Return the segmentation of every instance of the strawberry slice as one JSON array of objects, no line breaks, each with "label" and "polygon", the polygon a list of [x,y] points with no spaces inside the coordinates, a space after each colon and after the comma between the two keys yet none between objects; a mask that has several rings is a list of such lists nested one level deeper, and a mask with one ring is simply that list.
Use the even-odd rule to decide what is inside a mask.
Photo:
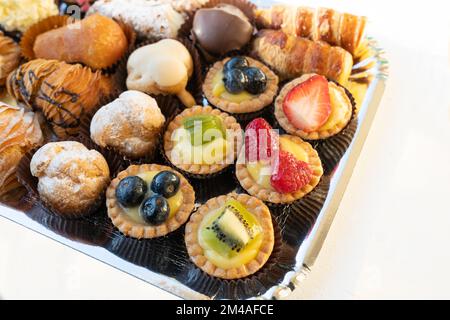
[{"label": "strawberry slice", "polygon": [[252,162],[262,160],[269,160],[275,153],[276,148],[278,148],[278,136],[277,134],[266,120],[262,118],[256,118],[247,125],[245,132],[245,149],[246,161]]},{"label": "strawberry slice", "polygon": [[319,75],[315,75],[294,87],[286,96],[283,102],[283,110],[290,122],[297,128],[306,132],[312,132],[317,130],[326,123],[331,112],[331,104],[327,79],[324,77]]}]

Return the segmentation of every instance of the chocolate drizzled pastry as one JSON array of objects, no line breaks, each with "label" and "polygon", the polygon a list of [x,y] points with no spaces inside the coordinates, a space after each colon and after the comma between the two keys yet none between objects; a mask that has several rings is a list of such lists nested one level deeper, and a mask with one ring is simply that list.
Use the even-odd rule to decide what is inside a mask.
[{"label": "chocolate drizzled pastry", "polygon": [[99,72],[92,72],[89,68],[78,65],[72,65],[53,60],[36,59],[22,65],[8,76],[7,83],[7,90],[16,100],[25,104],[36,111],[41,111],[52,127],[56,135],[61,138],[77,134],[81,115],[95,107],[103,96],[110,94],[113,90],[114,86],[112,78],[104,76]]}]

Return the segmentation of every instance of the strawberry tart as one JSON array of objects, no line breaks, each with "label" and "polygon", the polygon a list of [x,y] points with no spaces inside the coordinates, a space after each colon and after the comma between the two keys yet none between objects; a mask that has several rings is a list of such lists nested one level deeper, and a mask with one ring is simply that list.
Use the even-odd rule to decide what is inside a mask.
[{"label": "strawberry tart", "polygon": [[318,184],[323,174],[321,161],[317,153],[309,143],[296,136],[290,135],[280,135],[262,118],[257,118],[248,124],[245,133],[245,145],[241,150],[236,167],[236,176],[242,187],[250,194],[270,204],[290,204],[300,199],[312,191]]},{"label": "strawberry tart", "polygon": [[325,139],[340,133],[348,124],[352,117],[353,107],[350,99],[344,88],[320,75],[314,74],[307,74],[286,84],[282,89],[275,103],[275,116],[279,124],[287,132],[306,140],[316,140]]}]

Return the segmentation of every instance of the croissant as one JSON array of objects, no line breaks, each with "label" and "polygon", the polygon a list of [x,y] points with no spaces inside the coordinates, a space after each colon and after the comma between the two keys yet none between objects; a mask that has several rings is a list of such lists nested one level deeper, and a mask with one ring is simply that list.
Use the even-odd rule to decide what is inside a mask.
[{"label": "croissant", "polygon": [[20,186],[16,179],[15,175],[19,161],[25,153],[43,143],[43,137],[37,116],[33,112],[25,111],[23,108],[11,106],[0,103],[0,198],[10,191]]},{"label": "croissant", "polygon": [[2,32],[0,32],[0,86],[3,86],[9,73],[15,69],[18,65],[20,61],[20,48],[10,37],[4,36]]},{"label": "croissant", "polygon": [[284,5],[276,5],[269,9],[257,9],[255,13],[257,27],[267,29],[281,29],[285,32],[291,35],[308,38],[315,41],[321,40],[333,45],[340,46],[348,51],[356,57],[361,45],[364,37],[366,22],[366,17],[357,16],[345,13],[338,12],[332,9],[324,8],[313,9],[308,7],[296,7]]},{"label": "croissant", "polygon": [[252,44],[252,55],[256,56],[275,71],[283,79],[292,79],[300,76],[306,73],[317,73],[345,85],[350,75],[353,64],[352,56],[345,50],[339,47],[333,47],[322,41],[313,41],[303,38],[288,35],[280,30],[260,30]]},{"label": "croissant", "polygon": [[7,83],[8,93],[17,100],[36,110],[41,111],[57,136],[61,138],[77,134],[81,116],[86,112],[90,112],[99,102],[101,98],[112,93],[114,86],[113,79],[102,75],[100,71],[94,72],[89,69],[78,64],[74,65],[54,60],[36,59],[22,65],[8,76]]}]

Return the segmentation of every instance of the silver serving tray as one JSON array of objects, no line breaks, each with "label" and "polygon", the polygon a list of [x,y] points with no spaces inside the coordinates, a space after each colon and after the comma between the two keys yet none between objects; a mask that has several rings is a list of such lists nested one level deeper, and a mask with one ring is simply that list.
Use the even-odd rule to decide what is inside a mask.
[{"label": "silver serving tray", "polygon": [[[353,75],[353,77],[367,77],[371,79],[363,102],[360,107],[358,115],[358,126],[353,141],[333,174],[327,198],[323,207],[311,231],[302,243],[296,257],[296,263],[293,271],[287,273],[280,284],[271,288],[256,299],[281,299],[289,296],[293,289],[300,285],[312,268],[325,240],[349,181],[383,94],[388,74],[388,63],[383,56],[384,52],[372,38],[368,38],[369,44],[373,51],[373,55],[354,66],[354,70],[364,70]],[[198,293],[174,279],[170,277],[156,273],[127,261],[119,257],[102,247],[83,243],[70,239],[58,234],[20,212],[0,204],[0,215],[23,226],[48,237],[89,256],[180,297],[187,299],[208,299],[213,298]],[[272,1],[258,1],[259,6],[269,5]]]}]

